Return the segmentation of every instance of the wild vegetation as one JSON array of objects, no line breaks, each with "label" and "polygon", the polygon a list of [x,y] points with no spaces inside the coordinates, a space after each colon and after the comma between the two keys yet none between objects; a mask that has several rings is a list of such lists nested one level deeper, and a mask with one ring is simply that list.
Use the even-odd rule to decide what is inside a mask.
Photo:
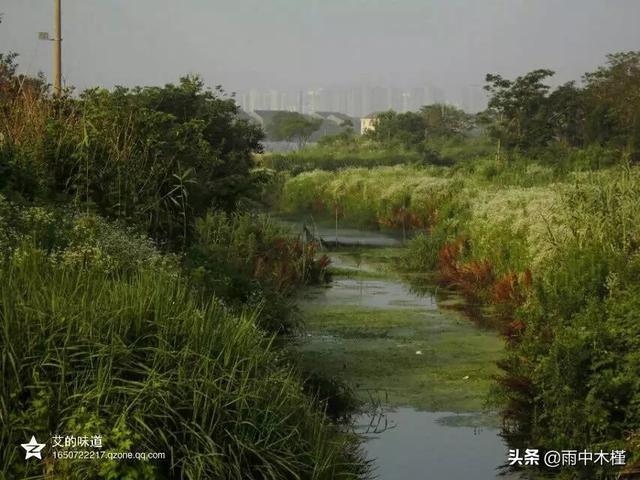
[{"label": "wild vegetation", "polygon": [[[469,132],[455,141],[463,155],[447,166],[400,165],[342,169],[336,172],[318,170],[284,178],[279,204],[282,211],[308,211],[340,222],[403,230],[408,239],[404,267],[410,270],[437,272],[439,281],[460,291],[477,310],[500,330],[506,343],[506,358],[498,362],[502,372],[496,380],[494,399],[502,412],[505,433],[513,446],[551,449],[626,450],[628,475],[640,470],[640,397],[638,343],[640,336],[640,311],[638,303],[640,244],[638,141],[640,109],[640,52],[609,55],[606,65],[584,77],[582,85],[566,84],[552,91],[543,81],[553,73],[542,69],[512,80],[488,74],[489,108],[474,120],[485,133],[475,139]],[[439,135],[429,138],[423,114],[382,114],[372,138],[382,151],[395,141],[423,152],[438,145],[453,145]],[[603,467],[563,472],[567,478],[609,478],[620,473]]]},{"label": "wild vegetation", "polygon": [[[406,270],[434,273],[439,282],[459,291],[476,312],[502,332],[506,351],[496,366],[480,363],[499,354],[487,337],[467,346],[487,353],[471,362],[484,386],[495,370],[494,399],[502,415],[505,436],[515,448],[626,450],[628,475],[640,472],[640,169],[640,52],[611,54],[600,69],[552,90],[545,82],[554,72],[542,68],[511,80],[495,74],[487,74],[488,110],[472,116],[449,105],[429,105],[416,112],[378,114],[374,129],[359,138],[349,131],[292,154],[260,156],[261,129],[239,118],[236,101],[221,89],[208,90],[197,76],[161,87],[94,89],[53,99],[44,79],[18,75],[15,54],[0,54],[0,442],[17,446],[31,435],[102,433],[109,451],[165,451],[167,459],[156,462],[91,462],[45,456],[42,463],[24,463],[11,448],[0,449],[1,474],[9,478],[143,478],[316,479],[357,478],[367,473],[355,438],[339,427],[356,405],[347,388],[332,378],[302,376],[282,346],[299,326],[290,296],[302,284],[323,281],[328,259],[317,254],[315,243],[295,238],[254,210],[267,194],[284,213],[310,212],[335,222],[336,230],[347,223],[400,231],[408,247],[401,264]],[[423,330],[410,309],[401,326],[381,314],[384,325],[370,324],[371,342],[381,341],[390,327],[414,328],[418,343],[449,354],[455,333],[437,336]],[[454,367],[455,383],[436,362],[427,373],[415,353],[389,365],[418,381],[427,376],[457,384],[468,365]],[[347,339],[358,332],[357,322],[336,308],[310,314],[310,329],[317,323]],[[318,124],[285,114],[273,136],[305,143]],[[451,401],[450,392],[420,392],[400,391],[399,396],[417,398],[426,406]],[[567,478],[610,478],[618,473],[603,467],[561,472]],[[462,407],[481,401],[471,393],[454,405]]]},{"label": "wild vegetation", "polygon": [[356,472],[354,443],[330,424],[326,416],[302,390],[299,377],[283,359],[269,337],[257,329],[252,314],[234,315],[214,300],[206,304],[195,300],[185,279],[172,270],[138,267],[129,272],[106,275],[101,268],[60,265],[39,251],[26,248],[4,265],[0,299],[2,307],[3,380],[2,445],[18,445],[27,432],[42,435],[54,432],[92,435],[100,431],[106,451],[167,452],[166,462],[130,462],[46,459],[43,463],[26,463],[15,448],[3,449],[1,466],[8,478],[238,478],[351,478]]},{"label": "wild vegetation", "polygon": [[289,295],[301,284],[322,280],[327,261],[315,255],[314,244],[297,240],[262,216],[251,213],[266,178],[254,169],[253,155],[260,151],[261,130],[238,118],[238,106],[220,89],[209,91],[197,77],[185,77],[178,84],[159,87],[97,89],[53,99],[43,79],[18,75],[15,55],[0,56],[0,378],[0,444],[17,447],[34,434],[39,440],[56,435],[103,435],[104,450],[122,452],[164,452],[167,458],[157,462],[54,460],[50,448],[44,451],[43,462],[26,463],[15,447],[0,450],[0,476],[11,478],[146,478],[327,479],[360,477],[366,469],[358,450],[358,440],[334,423],[349,411],[326,412],[332,389],[341,386],[322,379],[307,380],[291,363],[285,335],[298,328]]},{"label": "wild vegetation", "polygon": [[315,146],[288,153],[266,153],[259,156],[259,163],[264,167],[279,172],[286,172],[292,175],[315,170],[335,171],[350,167],[358,167],[369,168],[379,166],[387,166],[405,164],[416,164],[421,162],[421,157],[417,152],[399,147],[381,148],[377,143],[351,135],[346,135],[338,138],[325,137]]},{"label": "wild vegetation", "polygon": [[296,112],[279,112],[275,114],[271,123],[267,128],[267,132],[273,140],[280,141],[296,141],[299,147],[305,146],[312,134],[320,128],[322,120],[318,118],[308,118],[301,114]]}]

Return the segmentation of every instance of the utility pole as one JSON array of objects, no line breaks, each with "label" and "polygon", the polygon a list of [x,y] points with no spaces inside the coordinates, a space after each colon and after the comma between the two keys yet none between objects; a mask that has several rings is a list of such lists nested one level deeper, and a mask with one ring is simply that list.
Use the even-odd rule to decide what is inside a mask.
[{"label": "utility pole", "polygon": [[61,0],[54,0],[54,27],[53,50],[53,66],[54,94],[56,97],[60,97],[62,93],[62,58],[61,45],[62,41],[61,30]]}]

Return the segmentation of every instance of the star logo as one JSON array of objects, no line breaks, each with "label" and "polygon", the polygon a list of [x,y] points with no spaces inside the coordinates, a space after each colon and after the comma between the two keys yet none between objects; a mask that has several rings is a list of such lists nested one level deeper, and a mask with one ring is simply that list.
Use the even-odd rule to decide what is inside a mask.
[{"label": "star logo", "polygon": [[33,435],[32,435],[31,439],[29,443],[21,444],[22,448],[24,448],[26,452],[25,460],[31,457],[35,457],[42,460],[41,454],[41,450],[45,447],[45,443],[39,444]]}]

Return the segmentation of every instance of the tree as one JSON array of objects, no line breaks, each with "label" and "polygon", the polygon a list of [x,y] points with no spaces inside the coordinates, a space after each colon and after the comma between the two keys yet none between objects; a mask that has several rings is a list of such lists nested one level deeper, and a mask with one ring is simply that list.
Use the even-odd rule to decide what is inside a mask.
[{"label": "tree", "polygon": [[553,139],[566,146],[582,146],[585,140],[585,125],[587,113],[587,107],[583,90],[576,87],[575,82],[569,82],[555,89],[549,96],[547,101],[546,114],[548,118],[549,126],[553,133]]},{"label": "tree", "polygon": [[632,51],[607,55],[607,64],[594,72],[585,74],[583,78],[588,99],[593,107],[588,119],[589,127],[589,135],[601,141],[604,140],[601,129],[606,129],[610,140],[613,144],[625,148],[630,155],[636,159],[640,159],[640,51]]},{"label": "tree", "polygon": [[449,138],[464,135],[470,130],[473,124],[471,116],[462,110],[452,105],[440,104],[424,105],[420,111],[422,116],[427,138]]},{"label": "tree", "polygon": [[305,146],[312,134],[318,130],[322,123],[322,119],[308,118],[301,114],[296,112],[279,112],[275,114],[271,123],[267,128],[267,132],[272,139],[279,141],[297,141],[299,147]]},{"label": "tree", "polygon": [[87,174],[79,164],[78,182],[90,181],[87,189],[93,201],[104,215],[126,218],[140,222],[149,217],[149,230],[153,237],[187,243],[194,218],[201,216],[212,207],[231,211],[239,201],[254,194],[255,186],[250,172],[254,165],[252,153],[261,150],[262,131],[257,127],[238,118],[238,105],[219,86],[212,90],[206,89],[198,76],[186,76],[176,85],[129,89],[118,87],[112,92],[102,89],[88,90],[81,95],[83,118],[88,134],[87,154],[90,163]]},{"label": "tree", "polygon": [[551,137],[552,133],[546,112],[546,99],[549,87],[542,82],[555,73],[551,70],[545,69],[538,69],[512,80],[508,80],[497,74],[487,74],[485,90],[491,94],[488,106],[491,116],[496,120],[489,128],[490,133],[496,138],[507,148],[525,149],[546,144]]},{"label": "tree", "polygon": [[399,114],[394,111],[390,110],[376,115],[376,128],[368,131],[366,135],[382,143],[390,145],[401,145],[407,148],[413,148],[423,143],[425,139],[425,127],[423,119],[419,113],[409,112]]},{"label": "tree", "polygon": [[239,109],[234,100],[219,87],[214,90],[206,89],[199,77],[183,77],[179,83],[158,87],[116,88],[111,91],[99,88],[86,90],[77,98],[50,99],[45,88],[38,88],[39,80],[12,75],[12,63],[6,62],[9,66],[3,72],[10,80],[0,84],[0,170],[3,186],[15,196],[29,199],[44,198],[63,198],[91,209],[103,216],[120,220],[147,230],[152,237],[165,245],[183,247],[189,244],[194,220],[213,207],[232,211],[240,201],[257,198],[256,177],[251,173],[254,166],[253,153],[261,151],[261,128],[238,118]]}]

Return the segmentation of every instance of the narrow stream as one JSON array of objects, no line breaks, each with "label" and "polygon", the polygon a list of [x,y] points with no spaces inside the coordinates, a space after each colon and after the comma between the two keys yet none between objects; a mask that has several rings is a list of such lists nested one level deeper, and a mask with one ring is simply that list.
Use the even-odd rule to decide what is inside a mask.
[{"label": "narrow stream", "polygon": [[[462,301],[453,294],[420,293],[411,287],[411,282],[396,273],[393,266],[402,248],[397,238],[379,233],[352,229],[338,231],[339,248],[329,252],[335,274],[330,285],[307,288],[299,301],[307,327],[307,332],[300,348],[308,369],[339,377],[349,382],[363,399],[380,407],[358,417],[355,428],[368,439],[364,446],[368,457],[374,461],[376,478],[384,480],[447,479],[489,479],[499,477],[499,468],[507,460],[507,448],[500,437],[496,415],[486,409],[485,402],[495,370],[495,362],[502,354],[502,343],[494,332],[481,329],[449,306]],[[335,239],[335,230],[319,228],[316,232],[329,242]]]}]

